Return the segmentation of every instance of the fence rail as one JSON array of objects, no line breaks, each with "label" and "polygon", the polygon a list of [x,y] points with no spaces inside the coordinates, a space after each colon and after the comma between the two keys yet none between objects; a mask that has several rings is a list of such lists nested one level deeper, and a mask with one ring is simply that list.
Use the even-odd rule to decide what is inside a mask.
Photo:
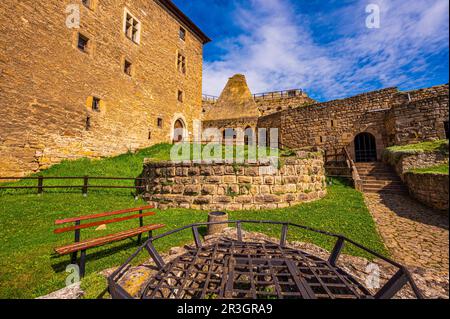
[{"label": "fence rail", "polygon": [[293,89],[289,90],[277,91],[270,92],[258,93],[253,95],[254,99],[265,99],[286,98],[290,98],[302,95],[303,91],[302,89]]},{"label": "fence rail", "polygon": [[203,101],[212,102],[217,102],[217,101],[219,97],[211,95],[205,94],[202,95],[202,99]]},{"label": "fence rail", "polygon": [[[42,194],[44,191],[44,189],[53,189],[76,188],[81,188],[83,195],[87,195],[89,188],[94,189],[94,188],[101,189],[136,189],[137,192],[146,188],[146,186],[140,185],[139,186],[139,182],[145,180],[145,178],[137,178],[115,177],[102,177],[78,176],[74,177],[70,176],[56,177],[38,176],[33,177],[0,177],[0,181],[12,181],[35,180],[37,181],[37,185],[33,186],[24,185],[12,186],[2,186],[0,183],[0,189],[37,189],[38,194]],[[93,180],[124,181],[135,181],[135,186],[109,185],[90,185],[89,182]],[[84,184],[80,185],[44,185],[44,180],[82,180]]]}]

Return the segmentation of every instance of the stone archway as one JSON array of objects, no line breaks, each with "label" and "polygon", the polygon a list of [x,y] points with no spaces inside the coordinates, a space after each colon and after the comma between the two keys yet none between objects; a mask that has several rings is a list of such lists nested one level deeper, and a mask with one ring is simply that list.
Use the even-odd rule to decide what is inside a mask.
[{"label": "stone archway", "polygon": [[375,136],[368,132],[364,132],[357,135],[354,140],[355,158],[355,162],[377,162],[377,146]]},{"label": "stone archway", "polygon": [[186,141],[188,137],[186,124],[183,118],[179,117],[173,122],[172,129],[172,143],[180,143]]}]

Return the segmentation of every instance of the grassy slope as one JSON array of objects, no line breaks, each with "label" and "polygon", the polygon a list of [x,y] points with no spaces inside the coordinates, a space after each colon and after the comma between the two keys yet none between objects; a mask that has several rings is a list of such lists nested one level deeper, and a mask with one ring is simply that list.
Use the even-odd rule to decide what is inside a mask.
[{"label": "grassy slope", "polygon": [[433,167],[414,169],[410,171],[416,174],[440,174],[449,175],[449,165],[447,164],[440,164],[442,165],[431,166]]},{"label": "grassy slope", "polygon": [[[52,248],[72,241],[73,234],[53,235],[53,221],[59,218],[140,206],[144,204],[141,200],[135,201],[128,191],[120,190],[91,191],[85,199],[78,190],[64,192],[47,192],[40,196],[26,191],[0,191],[0,285],[0,298],[30,298],[39,296],[63,287],[66,276],[65,268],[69,262],[69,257],[57,257],[52,255]],[[285,209],[266,211],[232,212],[231,219],[265,219],[289,221],[343,234],[383,254],[388,254],[380,238],[376,232],[374,223],[365,205],[361,194],[350,187],[338,182],[330,188],[327,197],[319,201]],[[89,175],[112,176],[137,176],[141,171],[143,158],[167,159],[169,145],[159,145],[133,155],[129,154],[97,161],[82,160],[62,163],[42,173],[48,176]],[[88,251],[87,270],[88,274],[121,264],[137,247],[133,239]],[[145,221],[166,223],[167,227],[158,233],[196,222],[207,221],[207,212],[177,209],[157,211],[157,215]],[[322,236],[304,232],[291,232],[288,240],[300,240],[312,242],[330,250],[333,242]],[[192,240],[191,232],[187,231],[177,236],[163,239],[157,242],[157,247],[166,252],[170,247],[182,245]],[[137,221],[130,221],[114,225],[108,225],[108,230],[100,233],[93,230],[82,231],[82,238],[98,236],[136,226]],[[250,226],[244,229],[259,231],[278,237],[280,228],[274,227]],[[363,252],[346,248],[347,253],[366,256]]]},{"label": "grassy slope", "polygon": [[410,144],[402,146],[393,146],[386,149],[388,152],[399,153],[408,153],[412,154],[417,153],[423,153],[440,152],[444,154],[448,154],[448,150],[449,140],[438,140],[436,141],[431,141],[413,144]]}]

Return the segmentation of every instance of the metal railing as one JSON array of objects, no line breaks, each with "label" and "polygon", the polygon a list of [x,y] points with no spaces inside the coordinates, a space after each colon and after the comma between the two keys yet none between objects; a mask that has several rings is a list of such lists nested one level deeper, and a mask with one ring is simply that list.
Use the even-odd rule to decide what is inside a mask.
[{"label": "metal railing", "polygon": [[153,243],[162,238],[179,233],[187,229],[191,229],[194,241],[197,249],[201,249],[202,245],[198,228],[203,226],[225,224],[236,224],[238,242],[243,242],[242,224],[261,224],[278,225],[282,226],[279,245],[284,248],[287,244],[288,232],[290,227],[305,230],[336,239],[335,245],[329,256],[327,263],[332,267],[336,267],[345,244],[349,244],[373,256],[382,260],[398,269],[394,275],[372,296],[376,299],[391,299],[407,284],[409,284],[413,292],[418,299],[423,299],[423,296],[406,267],[342,235],[337,234],[301,225],[288,222],[257,220],[239,220],[235,221],[230,221],[202,223],[197,223],[182,227],[148,239],[141,247],[127,259],[125,263],[121,266],[108,277],[108,288],[112,298],[130,299],[132,298],[124,288],[120,286],[119,281],[126,272],[132,261],[145,249],[153,260],[160,271],[167,265],[156,249]]},{"label": "metal railing", "polygon": [[218,101],[218,97],[216,96],[204,94],[202,94],[202,101],[211,102],[216,102]]},{"label": "metal railing", "polygon": [[255,100],[260,99],[266,99],[287,98],[291,98],[295,97],[300,96],[304,93],[302,89],[290,89],[292,90],[275,91],[271,92],[257,93],[253,95],[253,96]]},{"label": "metal railing", "polygon": [[[92,188],[101,189],[136,189],[137,193],[141,190],[143,190],[147,187],[139,184],[146,179],[144,178],[133,178],[111,177],[92,177],[88,176],[76,177],[57,177],[37,176],[32,177],[0,177],[0,181],[15,182],[27,180],[36,180],[36,185],[9,185],[5,186],[0,183],[0,190],[5,189],[37,189],[37,194],[42,194],[45,189],[62,189],[77,188],[81,189],[83,195],[87,195],[88,189]],[[116,185],[92,185],[88,183],[93,180],[125,181],[134,181],[136,186]],[[82,181],[82,185],[44,185],[45,180],[78,180]]]}]

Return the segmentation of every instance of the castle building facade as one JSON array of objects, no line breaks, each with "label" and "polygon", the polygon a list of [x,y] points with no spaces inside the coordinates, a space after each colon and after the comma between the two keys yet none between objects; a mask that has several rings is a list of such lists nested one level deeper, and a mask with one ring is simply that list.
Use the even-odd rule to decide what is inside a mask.
[{"label": "castle building facade", "polygon": [[211,40],[169,0],[85,0],[67,1],[55,0],[43,1],[25,0],[21,1],[5,0],[0,6],[1,18],[0,87],[0,176],[15,176],[37,171],[65,159],[110,156],[145,147],[158,143],[189,138],[192,131],[191,122],[201,119],[203,45]]}]

